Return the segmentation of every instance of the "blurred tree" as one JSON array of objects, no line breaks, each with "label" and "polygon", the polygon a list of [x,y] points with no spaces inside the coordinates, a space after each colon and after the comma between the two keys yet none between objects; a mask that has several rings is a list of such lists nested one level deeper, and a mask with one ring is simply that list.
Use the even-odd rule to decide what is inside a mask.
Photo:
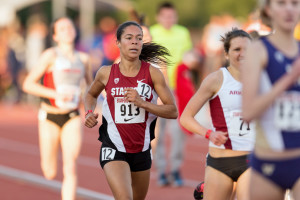
[{"label": "blurred tree", "polygon": [[[179,15],[179,23],[189,27],[198,27],[202,28],[205,24],[209,22],[210,16],[213,15],[229,14],[233,16],[240,19],[246,19],[249,13],[253,11],[256,7],[256,0],[243,0],[239,1],[235,0],[168,0],[175,5],[178,11]],[[160,3],[166,0],[153,0],[149,1],[141,0],[132,0],[137,11],[146,15],[148,19],[147,24],[151,25],[156,22],[155,17],[157,8]]]}]

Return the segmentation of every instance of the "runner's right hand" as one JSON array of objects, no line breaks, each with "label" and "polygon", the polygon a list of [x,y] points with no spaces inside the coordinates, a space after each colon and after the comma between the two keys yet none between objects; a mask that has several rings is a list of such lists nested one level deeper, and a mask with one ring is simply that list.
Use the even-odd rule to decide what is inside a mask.
[{"label": "runner's right hand", "polygon": [[85,126],[89,128],[92,128],[98,124],[98,123],[97,119],[99,115],[97,112],[96,114],[91,112],[89,113],[85,116]]},{"label": "runner's right hand", "polygon": [[209,139],[212,142],[216,145],[219,146],[223,144],[226,144],[224,143],[228,140],[228,136],[227,138],[228,134],[225,132],[218,131],[214,132],[211,132]]}]

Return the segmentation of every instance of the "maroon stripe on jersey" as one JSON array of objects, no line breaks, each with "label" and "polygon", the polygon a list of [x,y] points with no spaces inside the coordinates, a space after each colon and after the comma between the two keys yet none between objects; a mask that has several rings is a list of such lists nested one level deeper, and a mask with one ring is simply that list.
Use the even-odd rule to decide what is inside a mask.
[{"label": "maroon stripe on jersey", "polygon": [[[213,125],[217,131],[227,132],[228,134],[228,129],[225,118],[221,102],[219,96],[216,96],[214,99],[210,100],[210,108]],[[232,149],[232,146],[231,141],[227,134],[228,139],[224,145],[226,149]]]},{"label": "maroon stripe on jersey", "polygon": [[[124,94],[120,92],[122,87],[122,92],[124,89],[129,87],[134,88],[138,86],[138,81],[142,81],[150,86],[153,91],[154,89],[149,69],[149,63],[142,61],[141,63],[141,67],[138,73],[135,77],[126,77],[121,73],[119,68],[119,64],[113,64],[111,68],[109,79],[105,87],[106,92],[107,96],[106,95],[108,105],[113,121],[115,121],[115,105],[114,98],[119,97],[124,97]],[[117,129],[119,133],[127,153],[134,153],[141,152],[143,149],[145,141],[145,132],[147,127],[148,113],[146,110],[145,115],[145,122],[141,123],[134,123],[130,124],[120,123],[121,124],[115,123]],[[150,98],[145,101],[151,102],[153,95],[151,94]]]},{"label": "maroon stripe on jersey", "polygon": [[116,124],[116,126],[119,132],[125,147],[127,153],[134,153],[141,152],[143,149],[145,137],[145,134],[146,122],[142,123],[134,124]]},{"label": "maroon stripe on jersey", "polygon": [[[55,89],[55,85],[53,79],[53,72],[51,71],[52,72],[47,72],[44,74],[43,83],[44,86],[50,88]],[[55,100],[56,99],[49,99],[51,105],[56,107]]]}]

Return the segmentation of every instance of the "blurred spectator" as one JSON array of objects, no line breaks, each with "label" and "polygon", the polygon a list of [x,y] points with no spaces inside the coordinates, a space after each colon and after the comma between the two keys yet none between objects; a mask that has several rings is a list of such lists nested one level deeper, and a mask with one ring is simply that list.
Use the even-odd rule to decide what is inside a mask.
[{"label": "blurred spectator", "polygon": [[[194,94],[196,90],[194,84],[192,76],[192,71],[197,69],[200,65],[201,58],[198,53],[194,50],[189,50],[191,51],[186,52],[183,56],[182,62],[178,65],[176,73],[176,84],[177,86],[175,90],[175,95],[176,97],[179,116],[180,117],[185,107],[189,101],[190,99]],[[180,125],[182,130],[189,135],[193,134]]]},{"label": "blurred spectator", "polygon": [[119,57],[120,53],[116,43],[115,31],[117,27],[117,23],[115,19],[109,16],[104,16],[106,17],[101,18],[98,24],[98,25],[95,37],[93,43],[91,52],[92,66],[94,74],[95,76],[95,74],[100,67],[104,65],[110,65]]},{"label": "blurred spectator", "polygon": [[[33,67],[37,65],[37,61],[39,60],[40,56],[45,49],[48,48],[52,41],[51,34],[48,29],[47,25],[43,16],[36,14],[29,17],[26,23],[27,27],[26,31],[25,52],[25,68],[28,74],[32,69]],[[27,95],[27,101],[31,103],[38,104],[39,102],[39,98],[35,96],[28,94]]]},{"label": "blurred spectator", "polygon": [[8,60],[9,54],[10,49],[9,49],[7,37],[8,37],[8,32],[7,28],[1,28],[0,31],[0,99],[2,100],[5,94],[5,93],[11,84],[12,82],[12,78],[11,73],[9,69],[9,64]]},{"label": "blurred spectator", "polygon": [[1,28],[0,35],[0,64],[0,77],[0,86],[0,98],[3,98],[5,95],[5,99],[11,102],[16,103],[20,103],[21,99],[23,93],[21,89],[22,73],[24,77],[23,67],[24,57],[24,40],[20,32],[20,25],[19,21],[15,18],[10,24],[5,27]]},{"label": "blurred spectator", "polygon": [[143,32],[143,42],[145,43],[150,42],[152,41],[152,37],[150,33],[150,31],[148,27],[147,25],[146,27],[145,20],[145,16],[143,15],[139,15],[136,10],[131,10],[130,12],[130,16],[131,20],[135,21],[140,24]]},{"label": "blurred spectator", "polygon": [[[175,75],[177,64],[182,60],[182,56],[184,53],[192,48],[192,43],[188,29],[182,26],[177,24],[178,18],[177,12],[173,4],[168,2],[164,2],[158,7],[157,16],[157,21],[158,23],[150,27],[150,32],[154,42],[162,45],[169,49],[171,55],[170,59],[171,65],[167,66],[167,73],[166,80],[169,80],[169,85],[173,92],[176,87],[176,80]],[[175,186],[182,186],[183,182],[181,177],[180,168],[183,160],[184,134],[182,133],[177,120],[167,120],[159,117],[158,126],[159,128],[158,133],[157,144],[155,154],[155,161],[158,171],[158,184],[161,186],[169,185],[169,181],[167,175],[167,164],[165,156],[165,138],[167,129],[166,128],[167,124],[171,126],[169,131],[172,138],[171,143],[171,153],[170,157],[171,177]]]},{"label": "blurred spectator", "polygon": [[205,26],[203,30],[203,34],[201,42],[202,50],[204,50],[205,60],[205,65],[204,63],[205,69],[204,76],[216,70],[225,63],[225,61],[222,43],[219,39],[221,35],[222,35],[233,28],[231,27],[239,27],[238,23],[232,16],[228,15],[224,15],[220,16],[212,16],[210,19],[209,23]]},{"label": "blurred spectator", "polygon": [[44,20],[42,20],[42,17],[38,15],[34,15],[29,18],[27,22],[26,43],[26,62],[25,66],[27,71],[30,72],[31,70],[37,63],[36,63],[39,58],[41,54],[46,48],[46,37],[48,33],[48,29],[46,24]]},{"label": "blurred spectator", "polygon": [[255,39],[261,36],[264,36],[270,34],[272,30],[271,29],[271,28],[263,24],[260,18],[260,15],[258,10],[255,11],[249,14],[248,18],[246,23],[244,24],[242,29],[249,33],[251,36],[251,37]]},{"label": "blurred spectator", "polygon": [[294,33],[294,37],[298,40],[300,40],[300,21],[295,28]]}]

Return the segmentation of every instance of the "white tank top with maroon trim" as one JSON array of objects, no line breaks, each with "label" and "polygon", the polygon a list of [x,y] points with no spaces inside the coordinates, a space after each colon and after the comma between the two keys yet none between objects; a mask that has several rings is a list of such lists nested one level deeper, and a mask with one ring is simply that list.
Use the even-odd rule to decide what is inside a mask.
[{"label": "white tank top with maroon trim", "polygon": [[43,85],[47,87],[55,89],[59,93],[72,95],[72,99],[68,101],[62,101],[58,99],[45,99],[45,102],[55,107],[66,109],[76,109],[79,103],[81,90],[80,87],[80,82],[84,77],[85,69],[84,65],[80,59],[79,52],[75,51],[74,54],[74,60],[72,61],[64,56],[60,50],[57,46],[55,49],[56,55],[55,61],[51,71],[46,73],[43,78]]},{"label": "white tank top with maroon trim", "polygon": [[241,115],[241,109],[242,105],[241,100],[242,84],[233,78],[229,71],[225,68],[221,68],[223,75],[223,81],[222,85],[220,89],[215,96],[210,99],[210,107],[213,126],[214,131],[222,131],[228,133],[228,140],[224,145],[218,146],[214,145],[211,141],[209,144],[210,147],[214,147],[222,149],[229,149],[239,151],[252,151],[254,147],[255,137],[255,127],[254,123],[248,123],[244,121]]}]

